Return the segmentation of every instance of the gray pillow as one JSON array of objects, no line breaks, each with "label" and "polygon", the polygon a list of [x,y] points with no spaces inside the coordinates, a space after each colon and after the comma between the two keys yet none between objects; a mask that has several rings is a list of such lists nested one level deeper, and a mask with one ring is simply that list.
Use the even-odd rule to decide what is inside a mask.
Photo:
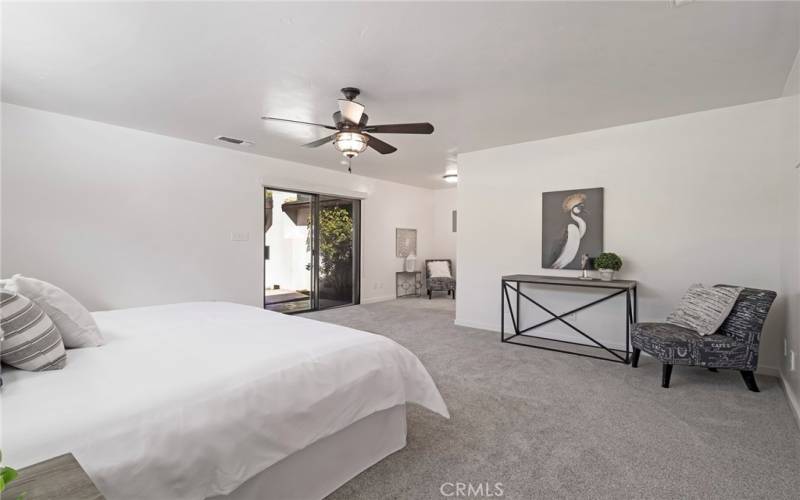
[{"label": "gray pillow", "polygon": [[710,335],[716,332],[731,312],[742,289],[741,287],[719,287],[709,288],[696,283],[690,287],[675,310],[667,318],[665,322],[694,330],[701,336]]},{"label": "gray pillow", "polygon": [[24,296],[5,290],[0,290],[0,360],[4,363],[23,370],[36,371],[62,369],[66,363],[66,353],[60,332],[52,321],[38,305]]}]

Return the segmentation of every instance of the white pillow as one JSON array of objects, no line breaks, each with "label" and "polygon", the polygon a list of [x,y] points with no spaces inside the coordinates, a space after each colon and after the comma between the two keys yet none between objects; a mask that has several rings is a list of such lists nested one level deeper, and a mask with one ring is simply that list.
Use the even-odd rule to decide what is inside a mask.
[{"label": "white pillow", "polygon": [[8,289],[19,293],[27,297],[43,309],[60,331],[65,347],[71,348],[101,346],[104,342],[102,336],[93,318],[87,309],[65,291],[49,283],[17,274],[10,279],[7,285]]},{"label": "white pillow", "polygon": [[451,278],[448,262],[446,261],[433,261],[428,263],[429,270],[431,278]]}]

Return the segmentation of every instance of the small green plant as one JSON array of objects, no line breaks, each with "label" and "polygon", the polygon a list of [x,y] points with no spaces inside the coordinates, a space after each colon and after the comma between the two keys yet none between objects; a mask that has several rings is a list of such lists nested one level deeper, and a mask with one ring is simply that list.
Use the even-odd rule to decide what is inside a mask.
[{"label": "small green plant", "polygon": [[[17,471],[12,468],[4,466],[0,466],[0,491],[5,490],[6,485],[12,481],[17,478]],[[0,460],[2,460],[2,455],[0,452]]]},{"label": "small green plant", "polygon": [[623,263],[621,258],[617,254],[608,252],[609,253],[602,253],[594,259],[594,266],[596,270],[607,269],[618,271],[621,269]]}]

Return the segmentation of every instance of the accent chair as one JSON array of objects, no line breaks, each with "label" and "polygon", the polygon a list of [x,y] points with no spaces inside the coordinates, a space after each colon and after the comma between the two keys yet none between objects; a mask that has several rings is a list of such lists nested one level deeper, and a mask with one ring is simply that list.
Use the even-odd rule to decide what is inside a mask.
[{"label": "accent chair", "polygon": [[[633,347],[632,366],[636,369],[642,350],[662,362],[662,387],[669,388],[673,365],[702,366],[715,373],[719,369],[734,369],[740,372],[748,389],[754,392],[759,392],[754,373],[757,367],[760,338],[765,320],[776,295],[774,291],[744,288],[739,295],[730,313],[719,329],[711,335],[701,336],[693,330],[667,323],[638,323],[632,326],[631,341]],[[714,285],[718,287],[731,285]]]},{"label": "accent chair", "polygon": [[[432,292],[439,291],[446,291],[455,301],[456,285],[456,281],[453,276],[452,267],[452,262],[448,259],[430,259],[425,261],[426,284],[429,301],[432,297]],[[446,262],[450,277],[431,277],[430,263],[434,262]]]}]

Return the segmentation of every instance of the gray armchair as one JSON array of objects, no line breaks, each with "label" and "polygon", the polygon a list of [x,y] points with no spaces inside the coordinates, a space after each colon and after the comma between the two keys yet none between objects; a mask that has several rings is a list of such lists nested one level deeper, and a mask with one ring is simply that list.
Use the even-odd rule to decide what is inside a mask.
[{"label": "gray armchair", "polygon": [[[429,299],[432,299],[432,292],[437,291],[446,291],[455,300],[456,281],[453,276],[452,267],[452,262],[448,259],[431,259],[425,261],[426,286]],[[450,273],[450,278],[446,278],[438,277],[432,278],[429,265],[432,262],[446,262]]]},{"label": "gray armchair", "polygon": [[769,310],[776,296],[773,291],[744,288],[740,294],[730,314],[717,332],[711,335],[701,336],[692,330],[667,323],[636,323],[631,330],[631,342],[633,347],[632,366],[637,367],[642,350],[662,362],[662,387],[668,389],[673,365],[703,366],[716,373],[718,368],[739,370],[748,389],[755,392],[759,391],[754,375],[758,361],[758,354],[761,332]]}]

